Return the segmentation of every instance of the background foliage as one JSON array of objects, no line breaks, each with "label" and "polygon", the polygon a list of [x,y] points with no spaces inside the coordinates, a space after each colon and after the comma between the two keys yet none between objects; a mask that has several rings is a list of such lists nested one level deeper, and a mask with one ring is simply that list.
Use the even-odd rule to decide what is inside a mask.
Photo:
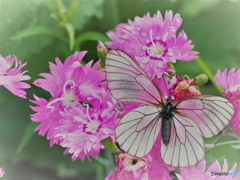
[{"label": "background foliage", "polygon": [[[128,19],[132,20],[136,16],[142,16],[148,12],[152,15],[159,10],[164,14],[166,10],[171,9],[175,13],[180,13],[184,21],[181,30],[184,29],[195,46],[195,50],[200,52],[200,56],[213,73],[224,68],[240,67],[240,1],[232,0],[138,0],[96,0],[0,0],[0,54],[4,55],[15,54],[20,60],[29,62],[25,68],[31,77],[30,84],[38,77],[39,72],[49,72],[48,62],[53,62],[56,56],[63,60],[78,50],[88,50],[89,52],[84,59],[85,63],[91,59],[98,60],[96,50],[97,40],[109,41],[105,33],[113,28],[119,23],[126,23]],[[0,165],[7,173],[2,180],[21,180],[62,179],[66,180],[79,179],[103,179],[113,167],[113,162],[108,153],[102,151],[101,156],[108,159],[96,158],[83,162],[79,160],[72,162],[71,155],[63,155],[64,149],[56,145],[49,147],[49,143],[45,137],[41,137],[33,130],[38,124],[30,121],[30,114],[34,113],[29,108],[30,102],[14,96],[2,87],[0,87]],[[206,157],[209,163],[218,158],[227,157],[229,164],[229,168],[233,166],[234,162],[238,161],[238,172],[240,172],[240,151],[228,145],[209,150]],[[177,72],[194,77],[203,72],[196,62],[177,62],[176,67]],[[27,90],[29,99],[33,99],[33,93],[48,99],[49,94],[33,85],[31,89]],[[220,94],[209,82],[202,90],[203,94]],[[216,137],[206,140],[207,144],[213,142]]]}]

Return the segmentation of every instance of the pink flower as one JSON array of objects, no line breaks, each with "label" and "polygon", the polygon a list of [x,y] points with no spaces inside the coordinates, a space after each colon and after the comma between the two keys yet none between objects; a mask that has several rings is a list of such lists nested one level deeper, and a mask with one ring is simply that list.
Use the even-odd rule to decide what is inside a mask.
[{"label": "pink flower", "polygon": [[140,17],[135,17],[134,21],[129,21],[128,23],[120,24],[117,26],[115,31],[109,31],[107,34],[112,41],[105,44],[110,48],[119,49],[124,51],[137,61],[144,70],[153,78],[156,76],[161,77],[163,72],[170,71],[175,71],[169,67],[168,63],[175,63],[176,60],[189,61],[196,59],[198,52],[190,51],[194,46],[190,44],[192,42],[187,40],[187,36],[182,30],[176,38],[176,33],[178,29],[182,24],[182,20],[179,14],[173,15],[172,11],[166,11],[164,20],[159,10],[155,16],[151,18],[149,13],[142,18]]},{"label": "pink flower", "polygon": [[161,135],[159,135],[159,136],[154,144],[153,148],[152,149],[149,153],[148,155],[150,160],[149,159],[149,163],[151,167],[149,170],[148,175],[148,176],[150,180],[154,179],[159,179],[159,177],[161,177],[160,179],[169,180],[173,179],[173,176],[170,175],[170,172],[175,170],[175,168],[171,166],[166,165],[163,161],[161,155],[161,143],[160,145],[161,139]]},{"label": "pink flower", "polygon": [[235,113],[231,121],[232,128],[236,130],[238,132],[240,132],[240,70],[237,70],[236,72],[236,68],[233,68],[230,70],[228,72],[226,68],[222,73],[219,69],[217,72],[214,77],[217,84],[225,89],[222,93],[226,98],[230,100],[234,107]]},{"label": "pink flower", "polygon": [[26,92],[23,90],[21,89],[25,89],[30,88],[30,85],[20,81],[29,80],[30,78],[31,77],[27,75],[23,75],[28,71],[21,72],[21,68],[25,66],[28,63],[23,63],[17,59],[14,55],[12,57],[11,55],[4,57],[0,55],[0,85],[1,85],[8,89],[13,94],[22,98],[26,98]]},{"label": "pink flower", "polygon": [[117,166],[116,170],[110,173],[106,180],[146,180],[159,179],[170,180],[173,178],[170,174],[170,172],[176,169],[172,167],[165,164],[162,160],[160,150],[160,141],[161,137],[159,136],[154,145],[151,151],[143,158],[139,158],[129,155],[125,153],[124,154],[120,154],[117,160],[116,166]]},{"label": "pink flower", "polygon": [[117,119],[117,102],[110,94],[107,85],[104,70],[98,70],[100,61],[93,65],[93,60],[84,66],[81,65],[80,62],[86,53],[86,51],[78,52],[66,59],[63,64],[57,57],[56,64],[50,63],[50,69],[51,73],[43,73],[39,74],[45,79],[38,79],[33,83],[51,93],[51,98],[48,100],[34,96],[36,99],[31,101],[39,106],[31,108],[38,113],[32,115],[32,121],[41,122],[39,126],[34,130],[39,130],[39,134],[43,135],[47,134],[47,139],[51,140],[51,144],[58,143],[62,146],[67,148],[65,153],[73,153],[72,159],[76,159],[79,158],[83,160],[90,155],[96,156],[103,147],[100,142],[101,140],[111,135],[113,139],[114,130]]},{"label": "pink flower", "polygon": [[148,163],[146,158],[140,158],[134,157],[130,155],[126,154],[120,154],[116,164],[117,165],[117,169],[109,174],[108,177],[105,178],[105,180],[148,180],[148,170],[150,167]]},{"label": "pink flower", "polygon": [[188,76],[187,79],[186,79],[182,77],[185,77],[180,74],[179,74],[175,76],[171,79],[169,86],[170,91],[172,96],[174,97],[174,101],[176,101],[184,97],[189,96],[197,95],[201,95],[201,93],[198,88],[195,84],[194,79],[190,79]]},{"label": "pink flower", "polygon": [[[227,176],[226,172],[227,173],[234,173],[237,167],[236,162],[235,164],[230,171],[229,169],[228,171],[228,165],[226,159],[224,159],[224,162],[222,170],[218,161],[213,162],[211,166],[205,171],[206,166],[206,162],[204,158],[197,166],[193,166],[182,168],[180,168],[180,174],[176,173],[176,175],[179,179],[180,180],[196,179],[202,180],[200,179],[209,180],[231,180],[236,179],[236,176]],[[217,173],[226,173],[224,174],[219,174]]]},{"label": "pink flower", "polygon": [[3,175],[5,174],[5,172],[1,167],[0,170],[0,178],[4,176]]},{"label": "pink flower", "polygon": [[60,132],[55,136],[60,138],[60,145],[68,149],[64,153],[73,153],[72,159],[76,159],[79,158],[83,160],[90,155],[92,156],[96,156],[99,154],[100,150],[104,148],[100,141],[110,136],[113,139],[115,139],[114,129],[116,125],[117,121],[117,110],[116,112],[117,105],[116,101],[109,95],[109,93],[103,90],[102,93],[103,96],[99,99],[95,98],[89,100],[90,105],[84,103],[82,106],[74,107],[69,111],[61,112],[62,118],[59,122],[60,124],[57,128]]}]

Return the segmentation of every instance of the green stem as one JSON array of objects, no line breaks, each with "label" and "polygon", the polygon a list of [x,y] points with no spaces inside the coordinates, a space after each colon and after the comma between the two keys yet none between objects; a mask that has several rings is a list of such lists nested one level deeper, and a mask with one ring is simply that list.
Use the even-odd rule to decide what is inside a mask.
[{"label": "green stem", "polygon": [[240,141],[238,140],[236,141],[230,141],[224,142],[217,144],[205,144],[206,147],[210,149],[207,150],[213,149],[212,148],[224,145],[231,144],[239,143],[240,145]]},{"label": "green stem", "polygon": [[220,146],[224,145],[231,144],[239,143],[240,145],[240,141],[236,140],[237,141],[230,141],[224,142],[217,144],[216,145],[216,146]]},{"label": "green stem", "polygon": [[224,91],[224,89],[216,84],[214,80],[214,76],[212,72],[201,58],[200,57],[196,59],[197,64],[201,67],[205,74],[207,75],[214,86],[220,93],[223,91]]},{"label": "green stem", "polygon": [[119,151],[119,150],[116,144],[115,144],[111,138],[112,137],[108,137],[108,138],[102,140],[101,142],[110,153],[115,153]]}]

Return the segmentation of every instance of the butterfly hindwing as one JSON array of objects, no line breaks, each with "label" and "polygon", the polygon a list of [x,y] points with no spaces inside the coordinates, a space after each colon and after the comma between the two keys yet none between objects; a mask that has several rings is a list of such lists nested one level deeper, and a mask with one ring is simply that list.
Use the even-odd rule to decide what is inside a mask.
[{"label": "butterfly hindwing", "polygon": [[136,102],[146,104],[151,104],[157,107],[163,100],[164,102],[162,93],[156,84],[152,80],[132,58],[125,53],[119,50],[111,50],[107,53],[106,60],[106,72],[108,84],[110,91],[114,98],[120,101],[129,102]]},{"label": "butterfly hindwing", "polygon": [[182,111],[196,123],[203,137],[208,138],[213,136],[217,134],[228,124],[232,117],[234,113],[234,109],[233,106],[226,98],[218,96],[206,95],[202,95],[200,96],[191,96],[180,99],[179,101],[175,103],[175,105],[177,109]]},{"label": "butterfly hindwing", "polygon": [[171,123],[171,137],[168,145],[166,147],[162,142],[161,145],[161,153],[163,161],[167,164],[171,166],[178,167],[183,167],[195,165],[197,163],[202,159],[203,159],[205,152],[203,139],[196,124],[188,117],[183,114],[184,113],[179,112],[176,114],[170,119]]},{"label": "butterfly hindwing", "polygon": [[152,148],[153,144],[154,144],[159,133],[161,128],[162,119],[159,113],[161,109],[148,105],[143,105],[134,109],[126,114],[120,121],[117,126],[115,130],[116,135],[116,139],[122,150],[123,150],[129,154],[134,156],[141,157],[145,156]]}]

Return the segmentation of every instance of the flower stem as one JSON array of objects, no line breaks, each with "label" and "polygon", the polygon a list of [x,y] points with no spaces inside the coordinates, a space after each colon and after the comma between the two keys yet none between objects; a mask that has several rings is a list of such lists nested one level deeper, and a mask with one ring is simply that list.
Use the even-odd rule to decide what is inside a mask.
[{"label": "flower stem", "polygon": [[216,84],[214,80],[214,76],[212,72],[201,58],[200,57],[196,59],[197,64],[199,65],[206,75],[207,75],[214,86],[220,93],[223,91],[224,91],[224,89]]},{"label": "flower stem", "polygon": [[108,138],[102,140],[101,142],[110,153],[115,154],[117,152],[119,152],[119,148],[117,146],[113,141],[110,136],[109,138],[108,136]]}]

